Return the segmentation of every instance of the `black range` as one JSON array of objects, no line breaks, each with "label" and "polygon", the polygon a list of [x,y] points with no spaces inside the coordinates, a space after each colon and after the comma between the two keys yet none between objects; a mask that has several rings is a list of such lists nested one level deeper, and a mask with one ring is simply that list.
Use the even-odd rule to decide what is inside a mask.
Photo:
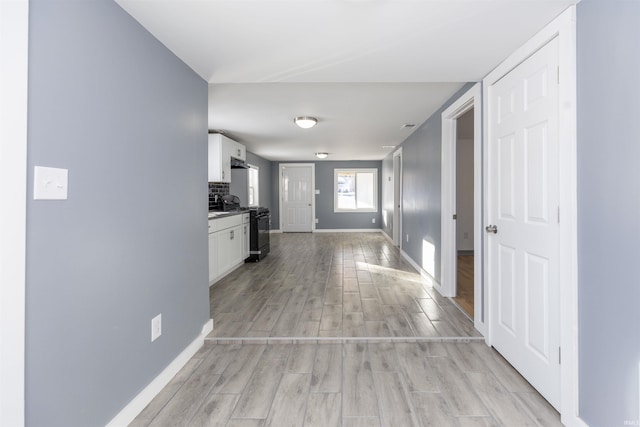
[{"label": "black range", "polygon": [[270,252],[270,239],[269,235],[270,231],[270,212],[268,208],[262,207],[254,207],[249,208],[250,218],[250,256],[244,262],[256,262],[264,258]]}]

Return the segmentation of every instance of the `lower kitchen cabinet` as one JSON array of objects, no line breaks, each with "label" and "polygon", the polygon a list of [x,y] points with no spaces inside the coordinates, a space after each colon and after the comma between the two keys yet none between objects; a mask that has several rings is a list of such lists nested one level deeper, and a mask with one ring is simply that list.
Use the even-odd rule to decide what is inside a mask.
[{"label": "lower kitchen cabinet", "polygon": [[246,213],[242,215],[243,217],[243,261],[250,256],[250,214]]},{"label": "lower kitchen cabinet", "polygon": [[245,258],[244,253],[245,240],[243,219],[243,215],[234,215],[232,216],[209,220],[209,284],[212,284],[242,264]]},{"label": "lower kitchen cabinet", "polygon": [[218,259],[218,266],[220,274],[228,272],[243,261],[242,256],[242,226],[236,226],[218,232],[219,236],[216,243],[215,254]]},{"label": "lower kitchen cabinet", "polygon": [[213,256],[218,252],[217,246],[220,239],[219,233],[209,233],[208,245],[209,255],[209,282],[210,284],[220,276],[219,269],[217,256]]}]

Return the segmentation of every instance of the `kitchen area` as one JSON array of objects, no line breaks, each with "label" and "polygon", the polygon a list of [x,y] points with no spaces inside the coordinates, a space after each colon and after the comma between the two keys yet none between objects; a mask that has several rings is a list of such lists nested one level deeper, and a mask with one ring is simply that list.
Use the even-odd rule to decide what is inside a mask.
[{"label": "kitchen area", "polygon": [[[258,262],[270,252],[270,208],[259,205],[259,198],[260,167],[247,162],[247,152],[245,146],[219,133],[213,133],[208,136],[208,226],[209,286],[211,286],[246,262]],[[255,156],[256,163],[261,159]]]}]

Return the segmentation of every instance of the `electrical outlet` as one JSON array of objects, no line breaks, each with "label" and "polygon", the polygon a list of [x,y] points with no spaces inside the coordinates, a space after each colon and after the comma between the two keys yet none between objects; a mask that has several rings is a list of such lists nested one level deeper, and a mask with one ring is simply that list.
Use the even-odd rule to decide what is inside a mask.
[{"label": "electrical outlet", "polygon": [[408,244],[409,240],[409,234],[406,234],[406,241]]},{"label": "electrical outlet", "polygon": [[318,218],[315,218],[315,223],[318,224],[319,222]]},{"label": "electrical outlet", "polygon": [[151,339],[152,343],[154,341],[161,336],[162,332],[162,321],[161,314],[159,314],[151,320]]},{"label": "electrical outlet", "polygon": [[374,225],[376,221],[375,218],[372,218],[372,222]]},{"label": "electrical outlet", "polygon": [[468,232],[464,232],[463,234],[463,238],[466,239],[468,239],[469,235],[469,234]]}]

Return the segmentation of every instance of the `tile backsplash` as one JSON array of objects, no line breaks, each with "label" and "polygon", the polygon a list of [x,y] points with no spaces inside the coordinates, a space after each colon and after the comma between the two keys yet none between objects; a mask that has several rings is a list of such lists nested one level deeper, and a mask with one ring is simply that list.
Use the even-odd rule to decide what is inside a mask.
[{"label": "tile backsplash", "polygon": [[229,183],[217,182],[208,182],[209,211],[213,208],[213,200],[216,193],[219,197],[229,195]]}]

